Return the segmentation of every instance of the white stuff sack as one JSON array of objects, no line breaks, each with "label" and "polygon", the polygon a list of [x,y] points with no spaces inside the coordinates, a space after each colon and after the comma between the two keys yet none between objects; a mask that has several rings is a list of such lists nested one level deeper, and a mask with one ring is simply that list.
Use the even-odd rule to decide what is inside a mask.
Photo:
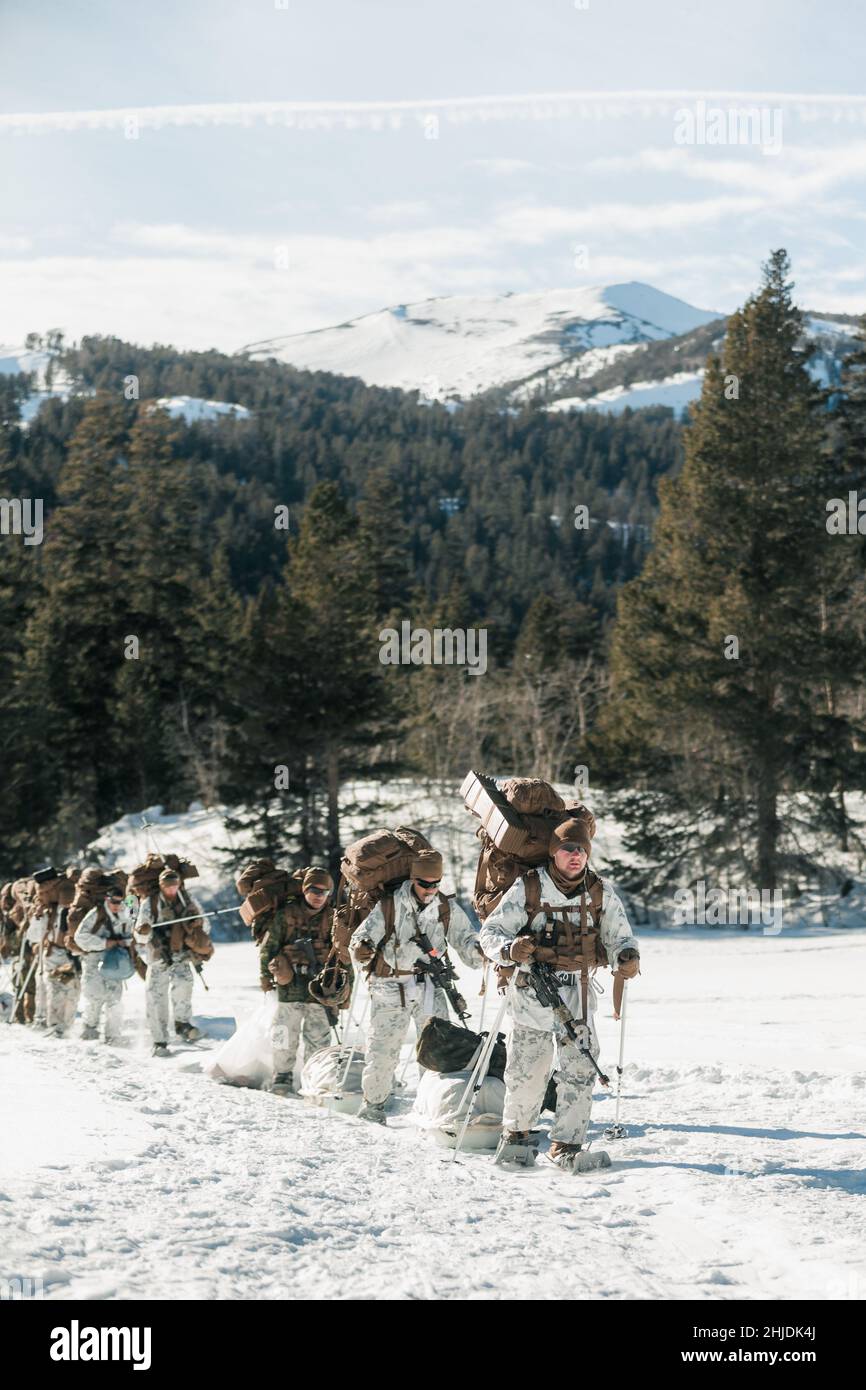
[{"label": "white stuff sack", "polygon": [[362,1075],[365,1059],[362,1051],[356,1050],[344,1083],[343,1078],[346,1073],[346,1065],[349,1060],[349,1047],[332,1045],[317,1050],[305,1059],[302,1071],[300,1093],[305,1097],[316,1100],[338,1095],[360,1095],[362,1091]]},{"label": "white stuff sack", "polygon": [[470,1095],[471,1103],[460,1109],[472,1071],[468,1070],[445,1074],[429,1071],[422,1072],[412,1113],[415,1124],[423,1130],[456,1132],[465,1117],[467,1108],[471,1108],[471,1116],[467,1131],[467,1140],[471,1147],[473,1138],[490,1140],[491,1144],[495,1144],[501,1130],[505,1093],[504,1082],[495,1077],[486,1076],[479,1089]]},{"label": "white stuff sack", "polygon": [[203,1065],[202,1071],[214,1080],[239,1086],[262,1088],[272,1080],[274,1073],[273,1047],[271,1035],[277,1003],[277,990],[267,993],[258,1007],[249,1015],[235,1032]]}]

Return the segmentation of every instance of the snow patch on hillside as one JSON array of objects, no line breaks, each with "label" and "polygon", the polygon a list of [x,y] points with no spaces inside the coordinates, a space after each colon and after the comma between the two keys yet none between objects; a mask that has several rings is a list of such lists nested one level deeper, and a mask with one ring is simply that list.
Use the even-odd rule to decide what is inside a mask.
[{"label": "snow patch on hillside", "polygon": [[694,401],[700,397],[704,372],[682,372],[658,382],[637,382],[627,386],[618,386],[588,398],[572,397],[561,399],[550,404],[545,408],[552,412],[593,409],[619,414],[628,407],[633,409],[659,405],[671,407],[678,416]]},{"label": "snow patch on hillside", "polygon": [[235,403],[208,400],[191,396],[180,396],[159,398],[155,404],[156,408],[166,411],[173,419],[182,418],[189,424],[215,420],[227,416],[232,416],[240,420],[251,419],[252,412],[245,406]]}]

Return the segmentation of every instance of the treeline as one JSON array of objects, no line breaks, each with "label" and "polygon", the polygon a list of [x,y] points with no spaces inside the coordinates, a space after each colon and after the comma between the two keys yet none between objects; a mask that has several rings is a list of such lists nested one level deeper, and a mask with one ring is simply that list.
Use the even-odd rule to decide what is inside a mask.
[{"label": "treeline", "polygon": [[[680,430],[668,411],[624,417],[500,413],[478,403],[454,413],[401,392],[367,388],[357,381],[209,353],[137,348],[113,339],[88,339],[68,351],[56,336],[50,341],[52,374],[69,373],[77,393],[46,402],[26,429],[19,412],[34,383],[23,377],[0,378],[0,496],[44,502],[44,542],[29,547],[16,535],[0,535],[0,679],[5,793],[0,810],[2,874],[20,873],[33,860],[66,857],[119,813],[158,801],[175,810],[195,799],[246,803],[264,847],[284,845],[290,826],[300,823],[299,852],[334,856],[338,851],[337,792],[348,772],[420,769],[453,776],[468,755],[521,764],[520,728],[530,733],[549,776],[570,752],[570,725],[587,727],[603,677],[603,647],[617,586],[640,571],[654,512],[657,480],[680,464]],[[407,618],[415,625],[486,630],[488,675],[380,665],[378,631]],[[153,404],[179,394],[246,405],[252,416],[185,425]],[[588,507],[589,528],[574,528],[576,506]],[[554,701],[553,670],[570,691]]]},{"label": "treeline", "polygon": [[[261,850],[335,861],[340,851],[339,793],[349,777],[411,772],[427,779],[459,777],[468,767],[571,781],[576,764],[589,767],[590,788],[613,788],[639,868],[628,871],[627,886],[651,888],[721,873],[767,890],[844,870],[843,855],[862,844],[848,793],[866,788],[866,601],[862,536],[827,531],[827,501],[858,487],[866,454],[866,348],[850,357],[832,405],[811,378],[785,252],[773,253],[758,291],[729,322],[721,358],[709,357],[701,400],[685,433],[665,409],[611,416],[498,411],[481,401],[454,412],[407,394],[267,362],[90,339],[55,356],[83,394],[48,402],[25,430],[18,412],[32,382],[0,378],[0,496],[43,498],[46,534],[41,546],[0,535],[0,681],[4,790],[0,811],[2,874],[16,874],[47,858],[65,859],[120,813],[158,802],[175,811],[194,799],[238,805]],[[486,631],[486,670],[381,664],[379,632],[407,620],[415,627]],[[253,415],[185,426],[153,403],[178,394],[239,403]],[[579,506],[588,508],[585,530],[573,524]]]}]

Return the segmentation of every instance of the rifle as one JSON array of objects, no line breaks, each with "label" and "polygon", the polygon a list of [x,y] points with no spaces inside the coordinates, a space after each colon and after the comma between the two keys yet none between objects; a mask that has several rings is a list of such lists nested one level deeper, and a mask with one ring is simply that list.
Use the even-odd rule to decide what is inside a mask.
[{"label": "rifle", "polygon": [[456,972],[447,952],[440,956],[427,935],[418,928],[414,938],[427,958],[417,962],[418,973],[430,975],[435,986],[443,990],[462,1026],[468,1030],[466,1019],[470,1016],[466,1002],[458,990]]},{"label": "rifle", "polygon": [[[601,1071],[588,1046],[589,1030],[587,1023],[579,1023],[571,1013],[560,994],[554,968],[549,964],[536,961],[531,958],[527,964],[530,983],[540,1004],[551,1009],[560,1021],[570,1039],[574,1042],[578,1049],[590,1062],[604,1086],[610,1085],[609,1078]],[[578,1031],[581,1027],[586,1034],[587,1042],[583,1042]]]},{"label": "rifle", "polygon": [[[289,941],[290,946],[299,948],[303,955],[303,963],[296,965],[292,961],[292,969],[298,974],[305,976],[313,976],[321,971],[321,961],[316,954],[316,949],[313,944],[313,937],[295,937],[294,941]],[[329,1009],[327,1004],[322,1004],[321,999],[314,999],[314,1004],[318,1004],[323,1009],[328,1020],[328,1027],[334,1030],[339,1021],[339,1013],[334,1009]]]}]

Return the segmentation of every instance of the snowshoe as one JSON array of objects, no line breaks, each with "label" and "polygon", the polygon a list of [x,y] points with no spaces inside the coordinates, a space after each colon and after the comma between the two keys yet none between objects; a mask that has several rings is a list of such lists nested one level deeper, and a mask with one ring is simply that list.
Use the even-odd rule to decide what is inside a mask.
[{"label": "snowshoe", "polygon": [[374,1104],[366,1101],[357,1112],[357,1117],[366,1120],[383,1125],[386,1125],[385,1103]]},{"label": "snowshoe", "polygon": [[547,1156],[550,1162],[562,1170],[573,1174],[592,1171],[612,1165],[609,1155],[604,1150],[598,1151],[582,1150],[581,1145],[552,1141]]},{"label": "snowshoe", "polygon": [[287,1073],[277,1073],[269,1087],[271,1093],[278,1096],[292,1096],[295,1094],[293,1084],[293,1078],[291,1074]]},{"label": "snowshoe", "polygon": [[611,1140],[622,1139],[627,1137],[628,1131],[621,1123],[612,1124],[605,1128],[604,1133],[604,1139]]},{"label": "snowshoe", "polygon": [[534,1166],[538,1151],[537,1132],[525,1131],[504,1131],[497,1147],[494,1157],[494,1164],[510,1163],[525,1167]]},{"label": "snowshoe", "polygon": [[190,1043],[194,1042],[202,1037],[202,1033],[195,1026],[188,1022],[175,1023],[175,1033],[182,1041]]},{"label": "snowshoe", "polygon": [[155,1057],[166,1058],[171,1055],[168,1050],[167,1043],[163,1042],[157,1042],[153,1044],[151,1056]]}]

